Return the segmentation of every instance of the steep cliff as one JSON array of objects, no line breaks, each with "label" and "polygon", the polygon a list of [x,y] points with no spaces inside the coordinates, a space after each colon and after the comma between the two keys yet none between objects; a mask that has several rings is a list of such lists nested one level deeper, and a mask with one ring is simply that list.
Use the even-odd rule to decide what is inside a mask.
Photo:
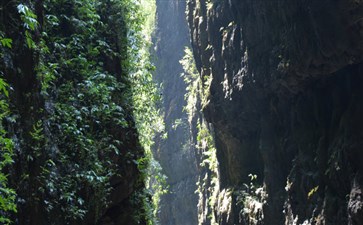
[{"label": "steep cliff", "polygon": [[[362,34],[363,3],[359,1],[293,1],[279,0],[275,1],[233,0],[226,1],[210,0],[190,0],[188,4],[188,19],[196,64],[202,80],[211,79],[206,102],[202,111],[214,134],[218,164],[218,179],[219,189],[214,189],[221,195],[211,208],[218,224],[363,224],[362,197],[362,153],[360,149],[362,137],[362,109],[363,82],[361,77],[363,41]],[[211,223],[207,219],[203,224]]]},{"label": "steep cliff", "polygon": [[155,63],[156,69],[154,73],[155,80],[162,85],[162,95],[163,101],[161,108],[164,113],[165,130],[167,133],[167,137],[158,139],[155,146],[154,155],[160,163],[164,173],[167,177],[168,193],[161,197],[159,219],[161,225],[192,225],[197,224],[197,195],[195,194],[198,170],[195,153],[195,149],[193,141],[191,140],[190,127],[186,113],[183,108],[186,104],[184,97],[186,92],[186,84],[181,76],[183,69],[179,61],[183,58],[184,52],[184,47],[190,45],[187,23],[185,14],[186,4],[184,1],[173,0],[167,1],[161,0],[157,0],[157,14],[156,29],[154,37],[155,59]]},{"label": "steep cliff", "polygon": [[[133,86],[129,76],[135,68],[134,53],[138,51],[140,41],[136,34],[142,20],[136,16],[139,9],[132,1],[65,1],[0,1],[0,28],[1,50],[0,69],[1,81],[7,82],[0,98],[7,101],[10,110],[2,117],[1,136],[1,168],[6,177],[2,173],[0,196],[1,201],[0,224],[8,223],[5,217],[9,218],[16,224],[114,224],[146,224],[148,219],[147,202],[149,198],[144,186],[144,169],[146,161],[144,151],[140,144],[133,116],[136,107],[133,101]],[[17,210],[8,210],[3,199],[8,194],[4,188],[4,180],[15,191]],[[12,157],[13,163],[4,168],[3,163],[6,158],[5,144],[11,145],[13,153]],[[3,137],[4,133],[12,142],[4,143]],[[134,52],[128,52],[131,44]]]}]

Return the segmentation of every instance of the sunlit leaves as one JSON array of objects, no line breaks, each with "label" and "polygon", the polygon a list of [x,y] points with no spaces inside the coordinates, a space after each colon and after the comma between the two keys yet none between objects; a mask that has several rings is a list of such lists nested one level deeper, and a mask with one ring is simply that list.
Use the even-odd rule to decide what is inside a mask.
[{"label": "sunlit leaves", "polygon": [[36,27],[38,23],[36,19],[37,17],[27,6],[23,4],[19,4],[17,7],[19,15],[20,13],[22,18],[22,19],[24,23],[24,27],[30,30],[35,30]]},{"label": "sunlit leaves", "polygon": [[152,73],[155,68],[150,61],[150,42],[155,23],[155,0],[143,0],[139,3],[131,0],[124,2],[129,2],[132,7],[129,7],[125,15],[128,27],[128,46],[127,50],[128,56],[127,61],[123,65],[128,69],[130,81],[132,85],[132,101],[134,108],[134,116],[140,137],[140,140],[146,152],[146,158],[137,161],[139,169],[143,171],[146,182],[153,195],[153,208],[145,202],[144,207],[149,218],[148,224],[152,224],[156,223],[156,217],[158,210],[158,206],[161,195],[166,193],[166,177],[162,174],[160,165],[154,160],[151,152],[151,148],[154,143],[154,138],[156,134],[161,135],[164,131],[164,123],[161,112],[157,109],[156,105],[161,101],[161,96],[158,89],[153,80]]},{"label": "sunlit leaves", "polygon": [[21,18],[23,22],[23,24],[26,30],[25,31],[26,43],[29,49],[30,48],[35,48],[36,46],[34,41],[29,31],[34,31],[37,27],[38,24],[37,17],[29,7],[23,4],[20,4],[17,6],[18,12],[21,16]]},{"label": "sunlit leaves", "polygon": [[3,47],[11,48],[12,46],[12,39],[8,38],[1,38],[0,36],[0,41]]},{"label": "sunlit leaves", "polygon": [[5,79],[0,78],[0,93],[3,93],[7,98],[9,95],[8,91],[8,87],[9,85],[3,80]]},{"label": "sunlit leaves", "polygon": [[[24,164],[24,170],[31,166],[35,171],[25,171],[21,176],[21,185],[31,183],[37,191],[33,193],[21,193],[27,208],[32,205],[31,200],[38,198],[48,215],[59,214],[65,224],[76,224],[75,222],[90,216],[95,224],[109,203],[110,185],[110,178],[114,176],[123,176],[124,170],[137,164],[143,172],[149,159],[145,157],[138,143],[134,120],[137,116],[138,124],[142,123],[146,129],[140,129],[142,143],[149,148],[152,142],[153,133],[164,127],[154,107],[154,101],[158,100],[159,96],[151,78],[153,66],[149,63],[148,46],[145,42],[145,34],[141,33],[144,21],[138,1],[130,0],[107,0],[103,1],[87,0],[45,0],[39,2],[31,1],[17,5],[17,27],[21,29],[17,38],[13,41],[3,34],[0,39],[2,50],[7,51],[16,44],[16,50],[32,49],[29,54],[34,60],[30,60],[35,71],[28,71],[27,75],[36,75],[35,88],[31,90],[39,93],[29,93],[31,97],[40,95],[41,100],[38,106],[42,107],[46,101],[44,108],[32,109],[31,118],[27,119],[28,129],[24,128],[28,143],[19,156]],[[2,132],[0,136],[2,167],[12,162],[12,143]],[[0,90],[2,94],[0,105],[3,113],[0,119],[6,119],[8,107],[6,98],[9,88],[5,81],[0,79]],[[11,191],[7,192],[0,190],[4,197],[0,201],[0,208],[3,202],[14,200],[14,196]],[[44,3],[44,16],[35,15],[35,5]],[[0,187],[6,188],[6,176],[0,175]],[[142,189],[144,180],[138,179],[136,183],[134,189]],[[136,201],[147,201],[146,194]],[[6,193],[10,193],[11,198],[6,198]],[[142,221],[147,216],[142,213]],[[0,216],[0,224],[5,221]]]},{"label": "sunlit leaves", "polygon": [[[0,224],[10,224],[11,221],[7,218],[7,212],[17,212],[15,201],[16,194],[14,190],[8,187],[8,183],[7,176],[3,171],[5,167],[13,163],[13,158],[12,160],[13,152],[13,143],[11,139],[6,136],[6,131],[2,123],[0,123]],[[2,94],[2,98],[0,100],[0,121],[3,121],[9,113],[8,98],[9,94],[8,90],[9,86],[4,79],[0,78],[0,93]]]}]

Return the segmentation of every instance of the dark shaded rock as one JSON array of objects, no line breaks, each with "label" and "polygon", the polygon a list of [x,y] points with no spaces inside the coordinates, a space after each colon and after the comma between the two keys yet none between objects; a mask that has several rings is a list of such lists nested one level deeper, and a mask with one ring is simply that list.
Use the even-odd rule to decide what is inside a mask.
[{"label": "dark shaded rock", "polygon": [[349,198],[348,208],[349,218],[349,224],[353,225],[360,224],[363,220],[363,201],[362,196],[363,198],[362,188],[360,184],[358,183],[358,179],[355,179],[352,186]]},{"label": "dark shaded rock", "polygon": [[[188,19],[197,66],[202,77],[212,76],[213,80],[210,89],[209,103],[203,110],[205,117],[214,128],[220,172],[220,187],[226,189],[243,190],[243,183],[250,184],[249,174],[257,174],[257,186],[263,187],[264,197],[258,202],[263,204],[263,216],[254,221],[241,212],[247,208],[246,204],[238,207],[232,206],[232,211],[225,213],[215,213],[221,224],[348,224],[348,219],[355,224],[362,224],[361,216],[359,186],[353,179],[362,173],[362,153],[359,149],[363,135],[362,129],[363,121],[361,117],[363,106],[360,100],[363,96],[363,81],[361,77],[363,48],[361,18],[363,18],[363,3],[359,1],[287,1],[283,0],[271,1],[236,0],[222,1],[193,0],[188,3]],[[350,194],[351,201],[345,198]],[[258,199],[253,193],[249,195]]]}]

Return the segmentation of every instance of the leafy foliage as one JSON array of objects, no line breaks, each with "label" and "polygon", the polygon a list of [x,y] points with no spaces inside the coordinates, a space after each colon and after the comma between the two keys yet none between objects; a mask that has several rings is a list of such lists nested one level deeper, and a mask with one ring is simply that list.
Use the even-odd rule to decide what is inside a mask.
[{"label": "leafy foliage", "polygon": [[34,31],[36,28],[38,24],[37,17],[31,9],[27,6],[23,4],[20,4],[17,6],[18,12],[21,16],[21,20],[23,21],[25,30],[26,43],[29,49],[30,48],[36,48],[34,47],[36,46],[34,41],[32,38],[30,31]]},{"label": "leafy foliage", "polygon": [[150,55],[149,50],[151,46],[151,36],[154,30],[155,20],[155,0],[142,0],[139,4],[134,2],[134,12],[130,15],[126,21],[133,26],[131,30],[137,31],[132,33],[128,33],[128,39],[132,41],[128,49],[129,55],[128,61],[130,76],[130,81],[132,89],[132,100],[134,108],[134,116],[137,129],[139,133],[140,142],[145,151],[145,157],[138,160],[139,169],[143,172],[145,183],[152,196],[152,207],[148,203],[144,201],[145,212],[150,219],[147,224],[156,224],[159,206],[160,196],[167,193],[166,177],[162,172],[160,164],[153,158],[151,149],[154,143],[154,139],[156,135],[165,136],[165,129],[162,115],[157,105],[161,100],[161,96],[157,87],[153,80],[152,73],[155,68],[150,61]]},{"label": "leafy foliage", "polygon": [[185,82],[187,85],[185,99],[187,102],[185,109],[189,117],[189,122],[191,122],[192,118],[195,117],[199,110],[201,110],[208,104],[209,90],[210,85],[212,80],[212,76],[205,75],[203,79],[202,79],[197,70],[194,59],[192,51],[190,48],[186,47],[185,49],[185,53],[184,57],[180,61],[181,65],[183,66],[184,72],[181,76],[183,77]]},{"label": "leafy foliage", "polygon": [[[0,222],[3,224],[10,224],[9,215],[7,212],[17,212],[15,201],[16,194],[14,190],[8,186],[8,180],[6,172],[4,172],[6,167],[13,163],[12,155],[13,157],[13,143],[11,139],[6,136],[7,133],[2,123],[0,125],[0,145],[1,149],[0,156]],[[0,116],[0,120],[3,121],[5,117],[9,114],[9,109],[7,101],[3,96],[7,96],[7,92],[5,91],[6,83],[0,78],[0,90],[2,88],[3,99],[0,100],[0,108],[1,112]]]},{"label": "leafy foliage", "polygon": [[[201,166],[204,175],[200,177],[197,183],[198,188],[197,192],[199,196],[199,201],[207,200],[207,203],[198,203],[201,205],[207,205],[208,217],[209,223],[216,225],[217,223],[215,215],[213,210],[217,203],[219,192],[219,183],[218,176],[219,178],[218,164],[214,142],[214,137],[200,111],[208,104],[209,90],[212,78],[209,75],[202,79],[197,70],[191,49],[186,48],[184,57],[180,62],[183,67],[184,71],[182,75],[187,86],[186,90],[187,90],[185,97],[187,104],[184,108],[188,115],[188,120],[192,127],[196,126],[196,131],[197,135],[196,146],[201,159],[200,168]],[[199,218],[199,222],[203,223],[204,218]]]},{"label": "leafy foliage", "polygon": [[240,209],[240,218],[242,218],[244,224],[255,225],[260,224],[264,217],[263,210],[263,205],[266,204],[266,200],[267,196],[266,192],[263,187],[257,185],[257,175],[249,174],[250,181],[249,185],[244,183],[241,189],[233,191],[236,196],[236,204]]},{"label": "leafy foliage", "polygon": [[[214,143],[214,139],[211,133],[204,120],[197,123],[198,134],[197,135],[197,147],[201,154],[202,163],[199,165],[207,171],[206,176],[198,181],[198,194],[200,195],[200,199],[204,199],[202,198],[203,192],[208,192],[207,197],[208,195],[208,208],[213,209],[216,205],[220,189],[219,188],[219,177],[218,162],[216,154],[216,149]],[[211,224],[216,225],[217,223],[213,210],[211,210],[208,216],[210,220]]]},{"label": "leafy foliage", "polygon": [[[162,179],[158,165],[152,158],[150,149],[155,132],[162,132],[163,124],[155,105],[160,96],[152,80],[153,65],[149,61],[149,42],[153,24],[153,12],[147,18],[146,9],[155,12],[155,1],[147,1],[147,9],[135,0],[107,0],[103,1],[87,0],[45,0],[24,2],[14,1],[8,5],[6,11],[14,24],[2,22],[1,26],[7,28],[11,26],[18,28],[0,34],[0,41],[2,49],[14,47],[6,56],[2,63],[12,75],[24,78],[29,84],[24,90],[17,79],[11,79],[14,88],[10,94],[6,83],[1,77],[0,88],[4,95],[4,102],[0,103],[3,114],[0,120],[8,116],[6,96],[10,95],[13,112],[11,124],[20,128],[13,132],[19,153],[15,159],[15,174],[12,178],[13,186],[17,188],[17,200],[21,222],[26,223],[38,219],[35,223],[60,224],[87,224],[91,221],[99,222],[109,206],[116,203],[110,197],[113,180],[124,179],[136,180],[130,188],[135,191],[131,197],[123,203],[135,209],[128,224],[154,223],[153,208],[150,198],[151,194],[144,188],[151,173],[155,173],[158,180]],[[7,211],[15,211],[15,193],[10,189],[0,189],[0,209]],[[1,135],[0,144],[6,143],[1,166],[12,162],[12,141],[5,142],[5,128],[1,127]],[[5,173],[0,175],[0,188],[7,188]],[[16,64],[23,55],[28,59],[23,65]],[[8,222],[5,211],[0,222]],[[9,34],[17,39],[4,38]],[[17,101],[18,96],[24,97],[21,101]],[[154,186],[153,190],[158,190],[159,186]]]},{"label": "leafy foliage", "polygon": [[12,46],[12,39],[8,38],[0,38],[0,41],[3,47],[11,48]]},{"label": "leafy foliage", "polygon": [[[16,212],[17,210],[15,202],[16,194],[14,190],[8,184],[8,176],[5,169],[13,163],[13,143],[11,139],[7,136],[7,132],[3,122],[10,112],[8,103],[9,91],[8,93],[9,86],[7,82],[2,78],[0,76],[0,121],[2,121],[0,124],[0,188],[0,223],[5,224],[10,224],[11,220],[9,218],[9,212]],[[12,39],[8,38],[4,38],[0,32],[0,41],[2,45],[0,48],[12,48]],[[1,71],[0,73],[2,76],[3,74]]]}]

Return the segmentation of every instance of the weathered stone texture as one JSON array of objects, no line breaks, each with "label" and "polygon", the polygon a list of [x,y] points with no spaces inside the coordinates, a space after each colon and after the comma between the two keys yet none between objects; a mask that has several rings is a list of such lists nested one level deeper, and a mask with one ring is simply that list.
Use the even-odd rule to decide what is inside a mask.
[{"label": "weathered stone texture", "polygon": [[216,213],[222,224],[362,224],[361,198],[359,178],[362,174],[362,145],[363,105],[361,101],[363,94],[362,65],[363,47],[363,28],[361,24],[363,16],[363,2],[340,0],[304,1],[270,0],[229,0],[221,1],[191,0],[188,4],[188,18],[194,53],[199,72],[203,77],[211,75],[213,79],[210,91],[209,104],[202,110],[206,118],[213,126],[216,138],[217,154],[220,166],[220,188],[239,190],[243,183],[249,183],[248,174],[257,174],[257,181],[266,193],[263,208],[263,219],[256,223],[239,216],[240,208],[233,206],[229,213],[234,215]]}]

